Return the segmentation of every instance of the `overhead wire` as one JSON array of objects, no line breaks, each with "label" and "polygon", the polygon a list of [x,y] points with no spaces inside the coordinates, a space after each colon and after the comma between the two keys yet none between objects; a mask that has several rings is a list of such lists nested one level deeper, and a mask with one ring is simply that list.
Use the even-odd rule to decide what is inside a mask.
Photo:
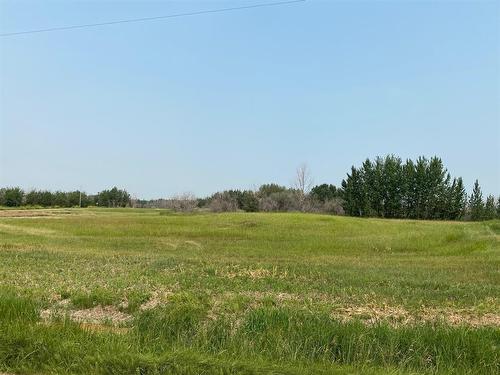
[{"label": "overhead wire", "polygon": [[97,27],[109,25],[114,25],[127,23],[144,22],[166,19],[199,15],[204,14],[225,12],[257,8],[275,6],[286,5],[307,1],[305,0],[289,0],[285,1],[255,4],[243,6],[212,9],[189,12],[180,13],[158,16],[138,18],[126,19],[104,22],[74,25],[47,28],[21,31],[4,33],[0,33],[0,37],[8,37],[26,34],[30,34],[50,32],[77,29]]}]

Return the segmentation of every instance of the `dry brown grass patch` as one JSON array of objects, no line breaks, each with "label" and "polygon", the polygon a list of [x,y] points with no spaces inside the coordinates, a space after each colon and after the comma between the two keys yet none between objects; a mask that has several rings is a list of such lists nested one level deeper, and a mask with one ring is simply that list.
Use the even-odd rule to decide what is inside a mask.
[{"label": "dry brown grass patch", "polygon": [[20,210],[9,209],[5,210],[0,210],[0,217],[13,218],[28,218],[51,217],[57,217],[77,214],[77,212],[70,209],[30,209]]},{"label": "dry brown grass patch", "polygon": [[70,301],[66,299],[67,300],[62,300],[52,307],[41,311],[40,317],[44,323],[49,323],[55,319],[67,318],[77,323],[84,324],[95,325],[110,324],[114,326],[122,325],[129,322],[134,318],[130,315],[120,311],[114,306],[103,306],[99,305],[88,309],[69,309]]},{"label": "dry brown grass patch", "polygon": [[12,225],[1,223],[0,224],[0,230],[10,232],[8,233],[13,233],[24,234],[49,236],[57,233],[55,230],[40,228],[21,226]]},{"label": "dry brown grass patch", "polygon": [[332,311],[332,317],[345,321],[357,319],[367,324],[374,324],[380,322],[386,322],[392,325],[404,325],[433,322],[442,322],[454,326],[464,325],[474,327],[491,326],[500,327],[500,315],[495,313],[478,313],[477,311],[462,309],[462,310],[425,308],[413,311],[410,311],[400,306],[391,306],[385,305],[381,306],[373,305],[366,305],[364,306],[357,306],[341,307],[337,308]]},{"label": "dry brown grass patch", "polygon": [[147,301],[140,305],[139,309],[142,311],[153,309],[159,306],[166,304],[170,296],[173,295],[173,292],[169,290],[157,290],[152,292],[151,296]]}]

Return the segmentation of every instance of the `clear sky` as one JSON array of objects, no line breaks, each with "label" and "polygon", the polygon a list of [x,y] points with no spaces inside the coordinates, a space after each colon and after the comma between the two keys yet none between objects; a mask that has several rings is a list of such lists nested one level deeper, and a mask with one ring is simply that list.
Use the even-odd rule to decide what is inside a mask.
[{"label": "clear sky", "polygon": [[[138,23],[0,38],[0,186],[18,185],[26,189],[33,188],[96,191],[116,185],[144,198],[166,197],[183,191],[203,195],[225,188],[251,188],[270,181],[290,185],[296,166],[307,161],[316,182],[339,184],[352,164],[358,165],[366,158],[393,153],[403,158],[439,155],[454,176],[463,176],[469,189],[477,177],[486,193],[500,194],[500,1],[436,1],[346,2],[309,0],[303,3]],[[152,2],[94,1],[90,2],[0,0],[0,33],[85,23],[91,23],[270,2],[273,0]]]}]

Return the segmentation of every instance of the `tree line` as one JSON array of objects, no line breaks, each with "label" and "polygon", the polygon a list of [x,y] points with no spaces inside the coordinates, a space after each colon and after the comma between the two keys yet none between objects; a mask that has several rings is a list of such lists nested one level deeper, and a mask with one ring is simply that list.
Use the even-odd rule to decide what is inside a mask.
[{"label": "tree line", "polygon": [[294,185],[289,187],[273,183],[265,184],[254,190],[225,190],[200,199],[192,194],[185,194],[166,199],[147,200],[133,199],[127,191],[116,187],[91,195],[78,191],[65,192],[59,191],[54,192],[37,190],[26,192],[17,187],[0,189],[0,206],[83,207],[93,206],[108,207],[128,207],[163,208],[185,212],[200,210],[209,210],[215,212],[237,211],[256,212],[285,212],[290,211],[313,212],[364,217],[455,220],[485,220],[500,218],[500,196],[496,199],[490,195],[484,198],[477,179],[472,192],[468,197],[462,178],[451,176],[439,157],[430,158],[420,157],[415,161],[409,159],[403,162],[401,158],[391,155],[384,157],[378,157],[373,160],[367,159],[358,167],[353,166],[339,187],[326,183],[313,186],[310,172],[305,164],[297,168]]},{"label": "tree line", "polygon": [[403,163],[401,159],[391,155],[384,158],[379,157],[372,161],[368,159],[358,168],[353,166],[342,184],[344,195],[346,212],[353,216],[369,216],[393,218],[436,219],[457,219],[464,215],[466,206],[467,197],[462,178],[451,178],[440,159],[436,157],[429,159],[420,156],[414,163],[411,159]]},{"label": "tree line", "polygon": [[312,185],[310,175],[306,166],[298,167],[293,187],[287,187],[272,183],[263,185],[254,190],[226,190],[201,199],[189,194],[168,199],[145,201],[139,201],[140,207],[152,207],[167,208],[176,211],[192,211],[198,209],[207,209],[217,212],[242,210],[249,212],[282,212],[291,211],[316,212],[363,217],[454,220],[485,220],[500,218],[500,196],[496,199],[490,195],[484,199],[477,179],[472,194],[468,197],[462,177],[452,177],[439,157],[430,158],[420,157],[415,161],[409,159],[405,161],[393,155],[383,157],[378,157],[373,160],[368,159],[358,167],[353,166],[339,188],[331,184]]},{"label": "tree line", "polygon": [[18,187],[12,187],[10,188],[4,188],[0,189],[0,206],[13,207],[29,206],[36,207],[86,207],[90,206],[111,207],[125,207],[130,206],[131,201],[130,194],[125,190],[114,187],[108,190],[104,190],[94,195],[88,195],[84,192],[76,190],[67,192],[61,191],[52,192],[47,190],[33,190],[26,192]]},{"label": "tree line", "polygon": [[409,159],[404,162],[398,157],[389,155],[384,158],[378,157],[373,160],[368,159],[357,169],[354,165],[342,183],[343,208],[349,216],[396,218],[456,220],[460,219],[473,220],[486,220],[500,217],[500,196],[495,203],[495,198],[489,195],[484,202],[479,182],[475,181],[474,188],[470,197],[468,197],[461,177],[453,178],[444,166],[442,160],[437,157],[430,158],[420,157],[415,161]]},{"label": "tree line", "polygon": [[346,179],[342,181],[342,195],[344,202],[343,206],[347,214],[352,216],[418,219],[464,220],[487,220],[500,217],[500,197],[496,199],[490,194],[484,202],[479,182],[475,180],[473,192],[468,198],[461,176],[453,179],[439,157],[430,158],[420,157],[415,161],[409,159],[404,162],[398,157],[391,155],[384,158],[378,157],[374,160],[367,159],[359,168],[353,166]]}]

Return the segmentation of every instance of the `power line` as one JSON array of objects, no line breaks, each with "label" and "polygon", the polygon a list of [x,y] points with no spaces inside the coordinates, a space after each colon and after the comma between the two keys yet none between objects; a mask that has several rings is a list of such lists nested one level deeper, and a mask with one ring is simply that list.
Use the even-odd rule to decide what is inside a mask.
[{"label": "power line", "polygon": [[198,15],[210,13],[215,13],[247,9],[272,6],[283,5],[307,1],[305,0],[290,0],[288,1],[284,1],[268,3],[264,3],[245,6],[233,7],[199,11],[182,13],[151,17],[140,18],[119,20],[106,22],[87,24],[76,25],[30,30],[17,32],[5,33],[0,34],[0,37],[6,37],[24,34],[30,34],[65,30],[95,27],[127,23],[152,21],[164,19]]}]

